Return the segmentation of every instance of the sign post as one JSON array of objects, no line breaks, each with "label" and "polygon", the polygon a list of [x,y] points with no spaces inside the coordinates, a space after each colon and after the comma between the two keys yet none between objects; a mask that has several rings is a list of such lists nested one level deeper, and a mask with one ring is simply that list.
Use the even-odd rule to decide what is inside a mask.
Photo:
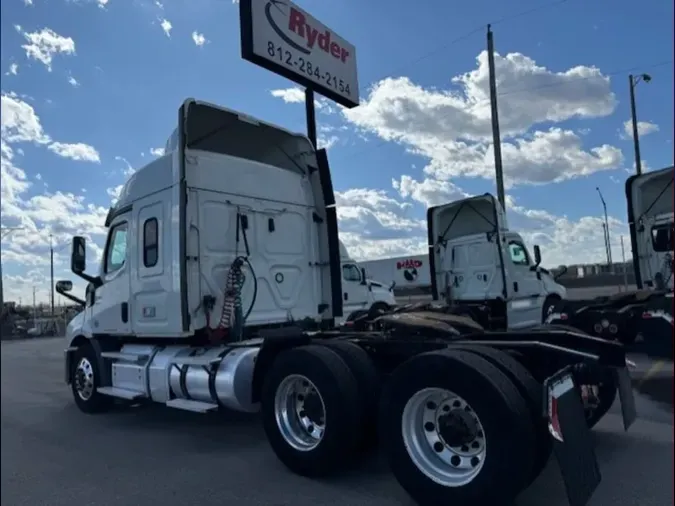
[{"label": "sign post", "polygon": [[305,91],[308,136],[316,148],[316,127],[313,95],[316,92],[348,108],[359,106],[359,94],[355,47],[312,16],[289,0],[240,0],[241,49],[242,58],[304,86]]}]

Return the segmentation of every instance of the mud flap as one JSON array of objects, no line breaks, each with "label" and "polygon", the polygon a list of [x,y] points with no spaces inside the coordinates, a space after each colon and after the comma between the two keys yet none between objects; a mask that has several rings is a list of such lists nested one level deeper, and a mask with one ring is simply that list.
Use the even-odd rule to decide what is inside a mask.
[{"label": "mud flap", "polygon": [[637,418],[637,413],[634,395],[630,376],[627,368],[625,367],[614,369],[614,375],[616,379],[621,407],[624,429],[627,431]]},{"label": "mud flap", "polygon": [[554,442],[554,450],[564,482],[569,504],[573,506],[585,506],[598,486],[601,480],[601,476],[594,447],[594,441],[592,437],[585,418],[582,401],[575,387],[573,376],[570,368],[566,368],[547,379],[544,383],[546,414],[549,430]]}]

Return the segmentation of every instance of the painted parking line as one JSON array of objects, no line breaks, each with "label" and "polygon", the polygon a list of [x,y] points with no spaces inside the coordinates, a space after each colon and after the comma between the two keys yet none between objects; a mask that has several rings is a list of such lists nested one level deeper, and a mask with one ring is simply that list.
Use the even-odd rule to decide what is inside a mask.
[{"label": "painted parking line", "polygon": [[665,366],[665,360],[659,360],[654,362],[641,379],[638,383],[638,386],[640,386],[660,372]]}]

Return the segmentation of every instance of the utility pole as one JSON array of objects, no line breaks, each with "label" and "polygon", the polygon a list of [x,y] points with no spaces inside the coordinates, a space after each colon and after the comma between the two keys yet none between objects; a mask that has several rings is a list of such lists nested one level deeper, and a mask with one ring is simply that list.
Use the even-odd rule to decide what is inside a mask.
[{"label": "utility pole", "polygon": [[491,110],[493,145],[495,164],[497,194],[498,200],[503,209],[506,210],[505,201],[505,194],[503,176],[503,171],[499,122],[496,84],[493,34],[491,30],[491,25],[487,25],[487,43],[489,70],[489,83]]},{"label": "utility pole", "polygon": [[640,151],[638,125],[636,111],[635,88],[640,81],[647,83],[651,81],[651,76],[648,74],[642,74],[638,76],[629,75],[629,79],[630,101],[634,148],[635,160],[635,166],[636,174],[638,175],[642,174],[641,158]]},{"label": "utility pole", "polygon": [[607,266],[608,265],[610,264],[610,251],[607,236],[607,227],[606,223],[602,222],[603,236],[605,249]]},{"label": "utility pole", "polygon": [[51,286],[50,290],[51,298],[51,313],[52,319],[55,315],[55,304],[54,281],[54,255],[53,240],[53,236],[50,232],[49,239],[50,237],[50,282]]},{"label": "utility pole", "polygon": [[606,203],[602,194],[598,186],[596,189],[600,197],[603,206],[604,214],[604,225],[603,225],[605,232],[605,240],[607,255],[607,262],[611,271],[612,262],[612,258],[610,236],[607,209]]},{"label": "utility pole", "polygon": [[37,315],[36,296],[36,288],[37,287],[33,286],[33,326],[37,328],[36,318],[37,320]]}]

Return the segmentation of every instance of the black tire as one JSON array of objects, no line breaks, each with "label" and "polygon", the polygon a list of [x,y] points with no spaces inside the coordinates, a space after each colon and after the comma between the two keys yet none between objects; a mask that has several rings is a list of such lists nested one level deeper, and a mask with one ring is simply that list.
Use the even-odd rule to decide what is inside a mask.
[{"label": "black tire", "polygon": [[[488,361],[475,354],[459,350],[448,349],[417,355],[400,366],[394,371],[384,389],[381,406],[380,419],[381,445],[394,475],[402,487],[422,506],[435,506],[455,504],[474,504],[478,505],[509,504],[525,486],[531,474],[536,441],[530,413],[526,402],[508,377]],[[418,392],[433,387],[450,390],[465,400],[479,418],[483,428],[486,445],[486,457],[479,473],[469,482],[460,486],[445,486],[430,478],[415,464],[404,442],[402,424],[405,406]]]},{"label": "black tire", "polygon": [[370,318],[375,318],[379,316],[383,313],[389,312],[390,307],[387,303],[379,301],[374,303],[370,308],[368,312]]},{"label": "black tire", "polygon": [[377,411],[381,388],[381,378],[375,366],[365,350],[356,344],[346,341],[326,341],[321,344],[337,353],[349,368],[357,382],[361,408],[363,416],[362,437],[360,445],[362,449],[368,450],[375,446],[377,441]]},{"label": "black tire", "polygon": [[480,356],[499,368],[511,381],[516,387],[523,398],[527,401],[535,432],[536,443],[532,470],[526,486],[534,482],[546,466],[552,452],[553,446],[552,439],[548,431],[547,423],[543,415],[544,411],[544,402],[543,387],[526,368],[523,364],[509,354],[490,347],[477,345],[472,345],[453,348],[465,350]]},{"label": "black tire", "polygon": [[[71,371],[71,389],[75,403],[80,410],[85,413],[90,414],[100,413],[108,411],[114,404],[114,400],[112,397],[100,394],[97,390],[100,385],[100,373],[98,365],[98,358],[94,349],[89,343],[82,345],[74,352]],[[89,380],[93,386],[90,396],[80,395],[81,381]],[[77,372],[82,364],[82,372]],[[80,375],[88,376],[86,378],[80,376]]]},{"label": "black tire", "polygon": [[[356,379],[343,359],[334,351],[326,347],[315,345],[307,345],[282,352],[274,361],[264,379],[261,397],[261,406],[263,425],[268,440],[274,452],[284,465],[297,474],[310,477],[327,475],[347,467],[357,453],[358,443],[361,439],[363,417]],[[275,398],[277,390],[285,379],[293,375],[300,375],[310,380],[316,387],[322,398],[325,408],[325,430],[322,438],[316,447],[308,450],[297,449],[286,441],[276,420]]]},{"label": "black tire", "polygon": [[542,307],[542,317],[541,322],[545,324],[549,314],[553,308],[561,299],[556,296],[550,296],[546,298]]}]

